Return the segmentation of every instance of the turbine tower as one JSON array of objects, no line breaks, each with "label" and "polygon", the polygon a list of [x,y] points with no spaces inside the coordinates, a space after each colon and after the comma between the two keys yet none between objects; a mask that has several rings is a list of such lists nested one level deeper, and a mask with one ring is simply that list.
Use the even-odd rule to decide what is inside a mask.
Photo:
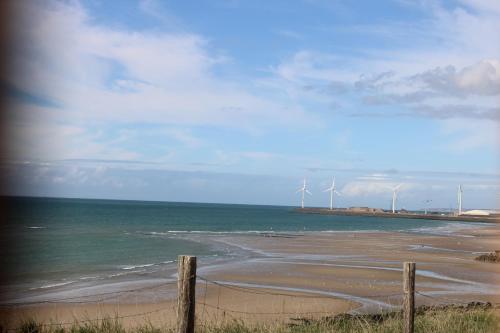
[{"label": "turbine tower", "polygon": [[402,185],[403,184],[400,184],[393,188],[392,203],[392,213],[395,213],[396,209],[396,207],[397,195],[399,190]]},{"label": "turbine tower", "polygon": [[462,198],[463,190],[462,185],[459,185],[458,188],[457,196],[458,210],[458,215],[461,215],[462,213]]},{"label": "turbine tower", "polygon": [[303,183],[303,187],[297,190],[296,193],[302,192],[301,193],[301,208],[304,208],[304,199],[305,193],[309,193],[307,194],[312,195],[312,193],[308,190],[306,188],[306,179],[304,179]]},{"label": "turbine tower", "polygon": [[330,192],[330,210],[333,210],[333,202],[334,194],[341,195],[337,190],[336,192],[335,185],[335,176],[332,181],[332,184],[330,188],[324,190],[323,192]]},{"label": "turbine tower", "polygon": [[424,200],[424,215],[427,215],[428,208],[428,204],[433,201],[430,199],[426,199],[428,200]]}]

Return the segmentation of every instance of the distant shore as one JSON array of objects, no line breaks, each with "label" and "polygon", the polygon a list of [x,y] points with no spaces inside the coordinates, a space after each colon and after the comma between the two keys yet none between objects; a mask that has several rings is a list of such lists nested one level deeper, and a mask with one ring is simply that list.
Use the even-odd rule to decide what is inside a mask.
[{"label": "distant shore", "polygon": [[295,211],[300,213],[311,214],[333,215],[350,216],[376,217],[393,218],[421,219],[434,220],[452,221],[475,222],[481,222],[500,223],[500,216],[496,215],[490,216],[451,215],[426,214],[407,212],[396,212],[396,213],[381,211],[367,211],[343,209],[335,209],[331,210],[327,208],[296,208]]}]

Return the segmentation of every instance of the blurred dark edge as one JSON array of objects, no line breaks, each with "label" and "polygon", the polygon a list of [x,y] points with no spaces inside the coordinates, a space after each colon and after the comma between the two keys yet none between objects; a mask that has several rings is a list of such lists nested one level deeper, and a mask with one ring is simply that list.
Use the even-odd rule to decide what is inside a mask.
[{"label": "blurred dark edge", "polygon": [[[19,13],[14,12],[12,4],[17,0],[2,0],[0,3],[0,232],[5,232],[5,228],[9,214],[8,198],[3,194],[7,193],[8,180],[5,175],[4,163],[9,160],[8,151],[9,140],[7,128],[8,120],[7,122],[8,104],[9,97],[6,90],[8,75],[14,75],[9,67],[12,47],[15,31],[13,31],[12,24],[17,18]],[[0,257],[9,255],[8,251],[11,246],[16,246],[15,241],[5,234],[0,237]],[[8,273],[5,267],[0,267],[0,285],[5,285]],[[3,301],[4,294],[0,293],[0,302]],[[19,43],[24,41],[15,41]]]}]

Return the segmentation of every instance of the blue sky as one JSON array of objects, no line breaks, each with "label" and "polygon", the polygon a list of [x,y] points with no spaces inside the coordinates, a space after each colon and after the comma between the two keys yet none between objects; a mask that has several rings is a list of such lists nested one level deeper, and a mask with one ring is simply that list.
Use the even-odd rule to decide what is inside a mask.
[{"label": "blue sky", "polygon": [[294,192],[307,177],[314,195],[307,199],[310,205],[328,205],[327,195],[321,192],[335,175],[342,196],[337,200],[341,206],[364,205],[388,207],[392,188],[401,182],[400,207],[421,209],[423,200],[432,199],[435,207],[455,206],[457,184],[464,184],[464,207],[497,207],[499,198],[498,141],[500,78],[500,43],[493,32],[500,31],[500,5],[494,0],[423,1],[328,1],[318,0],[288,1],[103,1],[28,1],[12,5],[19,17],[12,23],[15,43],[10,46],[11,72],[1,80],[8,89],[11,105],[8,116],[9,146],[3,157],[4,174],[19,185],[9,189],[12,194],[80,197],[295,205],[300,201]]}]

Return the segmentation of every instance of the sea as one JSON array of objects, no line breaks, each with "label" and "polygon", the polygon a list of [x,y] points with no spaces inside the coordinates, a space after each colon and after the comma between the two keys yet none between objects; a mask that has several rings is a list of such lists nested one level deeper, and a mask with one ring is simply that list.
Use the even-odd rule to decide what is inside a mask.
[{"label": "sea", "polygon": [[182,254],[198,256],[199,266],[207,268],[236,260],[241,261],[256,254],[225,242],[236,235],[267,235],[319,233],[373,232],[394,231],[436,234],[444,234],[472,226],[466,223],[417,219],[407,219],[349,216],[334,216],[297,213],[293,207],[277,206],[136,201],[80,199],[10,197],[6,199],[10,208],[7,221],[0,226],[0,266],[2,270],[0,284],[0,302],[19,302],[56,297],[79,289],[104,291],[113,290],[141,281],[154,281],[175,280],[176,262],[177,256]]}]

